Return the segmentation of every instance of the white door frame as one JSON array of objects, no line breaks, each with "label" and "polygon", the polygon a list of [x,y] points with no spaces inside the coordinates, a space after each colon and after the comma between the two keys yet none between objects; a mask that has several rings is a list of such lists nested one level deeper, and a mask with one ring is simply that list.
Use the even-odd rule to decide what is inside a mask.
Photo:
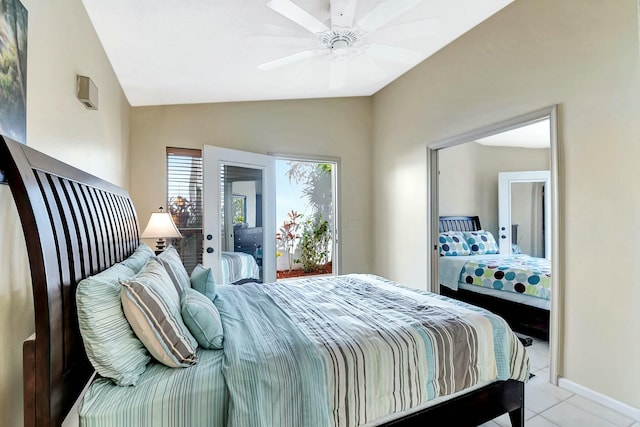
[{"label": "white door frame", "polygon": [[[204,145],[203,154],[203,231],[205,238],[203,246],[203,263],[215,272],[218,283],[222,283],[221,274],[221,256],[222,248],[220,220],[220,204],[221,196],[220,169],[222,164],[262,170],[262,207],[263,219],[262,223],[263,233],[263,259],[262,263],[263,279],[265,283],[276,282],[276,248],[275,225],[275,175],[275,159],[271,156],[224,148],[214,146]],[[209,247],[214,252],[208,253]]]},{"label": "white door frame", "polygon": [[557,386],[559,374],[559,358],[562,353],[560,347],[560,338],[562,329],[561,318],[561,311],[563,299],[562,291],[559,285],[563,276],[562,267],[559,261],[560,247],[559,227],[560,219],[559,211],[558,168],[557,108],[555,105],[510,119],[489,125],[455,136],[436,141],[427,145],[427,205],[427,251],[428,255],[427,270],[427,277],[431,280],[427,288],[434,292],[439,293],[438,266],[438,218],[439,214],[438,199],[438,150],[472,141],[520,127],[548,118],[550,122],[550,151],[551,193],[550,198],[551,220],[551,263],[552,267],[551,290],[553,297],[551,301],[549,340],[550,372],[550,382]]}]

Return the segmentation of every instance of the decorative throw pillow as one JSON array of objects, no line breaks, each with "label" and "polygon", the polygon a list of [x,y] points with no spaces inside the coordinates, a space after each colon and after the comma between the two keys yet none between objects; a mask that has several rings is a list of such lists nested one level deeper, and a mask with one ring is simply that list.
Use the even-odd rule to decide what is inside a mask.
[{"label": "decorative throw pillow", "polygon": [[156,258],[164,267],[169,275],[179,295],[187,288],[190,286],[190,281],[189,276],[185,269],[179,254],[173,246],[169,246]]},{"label": "decorative throw pillow", "polygon": [[499,249],[494,237],[489,231],[483,230],[477,230],[479,231],[468,232],[464,232],[464,237],[471,250],[474,255],[493,254],[499,254]]},{"label": "decorative throw pillow", "polygon": [[155,255],[152,249],[148,245],[143,243],[137,248],[131,256],[122,262],[122,264],[131,269],[132,269],[136,275],[142,269],[149,259]]},{"label": "decorative throw pillow", "polygon": [[440,256],[459,256],[470,255],[471,253],[470,249],[466,242],[462,232],[454,231],[447,232],[443,232],[439,234],[439,252]]},{"label": "decorative throw pillow", "polygon": [[122,288],[121,295],[123,309],[126,317],[138,337],[156,360],[170,367],[186,367],[197,363],[197,357],[195,353],[197,346],[197,342],[183,322],[180,312],[180,299],[168,274],[162,265],[152,259],[145,266],[138,275],[130,279],[121,281]]},{"label": "decorative throw pillow", "polygon": [[208,297],[212,301],[214,301],[217,295],[216,290],[215,276],[210,268],[206,268],[199,264],[198,264],[191,273],[190,280],[191,287],[202,294]]},{"label": "decorative throw pillow", "polygon": [[201,346],[206,349],[221,349],[223,340],[223,330],[219,312],[214,304],[208,297],[193,289],[187,288],[182,296],[181,309],[182,317],[186,325]]},{"label": "decorative throw pillow", "polygon": [[150,359],[149,353],[134,332],[126,318],[121,305],[119,280],[131,278],[135,275],[134,271],[121,263],[114,266],[97,275],[86,278],[79,283],[76,292],[76,301],[79,327],[87,355],[93,366],[101,376],[112,379],[117,385],[126,386],[136,384],[140,375],[144,372]]}]

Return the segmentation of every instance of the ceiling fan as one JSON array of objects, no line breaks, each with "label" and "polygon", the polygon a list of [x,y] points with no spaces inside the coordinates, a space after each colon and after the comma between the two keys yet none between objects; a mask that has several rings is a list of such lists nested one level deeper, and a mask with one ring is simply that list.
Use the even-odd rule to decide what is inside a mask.
[{"label": "ceiling fan", "polygon": [[[271,0],[267,3],[268,7],[311,32],[319,42],[317,47],[286,56],[262,64],[257,67],[262,70],[270,70],[307,59],[324,55],[331,57],[330,68],[329,86],[332,90],[341,88],[346,84],[348,60],[358,55],[365,54],[381,59],[414,65],[422,59],[422,52],[409,49],[370,42],[369,35],[374,31],[379,30],[394,19],[418,5],[423,0],[381,0],[359,20],[355,19],[358,0],[330,0],[330,27],[290,0]],[[406,38],[407,33],[416,38],[433,32],[432,18],[398,25],[383,29],[389,34]]]}]

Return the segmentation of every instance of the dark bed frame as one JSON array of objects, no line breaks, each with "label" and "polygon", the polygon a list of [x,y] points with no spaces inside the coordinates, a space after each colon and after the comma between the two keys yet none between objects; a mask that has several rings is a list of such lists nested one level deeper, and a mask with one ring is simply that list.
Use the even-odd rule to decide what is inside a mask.
[{"label": "dark bed frame", "polygon": [[[440,294],[482,307],[504,318],[514,331],[546,340],[549,338],[549,310],[536,307],[462,289],[454,290],[440,284]],[[439,232],[450,231],[475,231],[481,229],[480,221],[478,216],[440,216],[439,221]]]},{"label": "dark bed frame", "polygon": [[[19,213],[28,252],[34,299],[35,335],[26,340],[23,347],[24,425],[28,427],[59,427],[95,373],[87,358],[78,327],[75,300],[76,286],[81,279],[97,273],[130,256],[140,243],[139,228],[133,203],[125,190],[81,171],[7,138],[0,137],[0,170],[5,173]],[[401,426],[413,425],[418,421],[438,425],[475,426],[508,412],[513,426],[524,426],[524,383],[512,380],[496,382],[423,410],[391,421],[386,425]]]}]

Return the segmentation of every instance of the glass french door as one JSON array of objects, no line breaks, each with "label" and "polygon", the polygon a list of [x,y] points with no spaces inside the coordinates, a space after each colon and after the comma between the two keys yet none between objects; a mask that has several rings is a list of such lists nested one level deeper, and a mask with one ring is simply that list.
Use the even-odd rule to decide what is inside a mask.
[{"label": "glass french door", "polygon": [[260,280],[264,282],[272,282],[276,280],[276,258],[275,207],[275,161],[273,157],[259,154],[205,145],[203,151],[204,203],[203,228],[204,226],[203,264],[215,272],[218,283],[227,284],[221,269],[223,252],[241,252],[253,257],[259,269]]}]

